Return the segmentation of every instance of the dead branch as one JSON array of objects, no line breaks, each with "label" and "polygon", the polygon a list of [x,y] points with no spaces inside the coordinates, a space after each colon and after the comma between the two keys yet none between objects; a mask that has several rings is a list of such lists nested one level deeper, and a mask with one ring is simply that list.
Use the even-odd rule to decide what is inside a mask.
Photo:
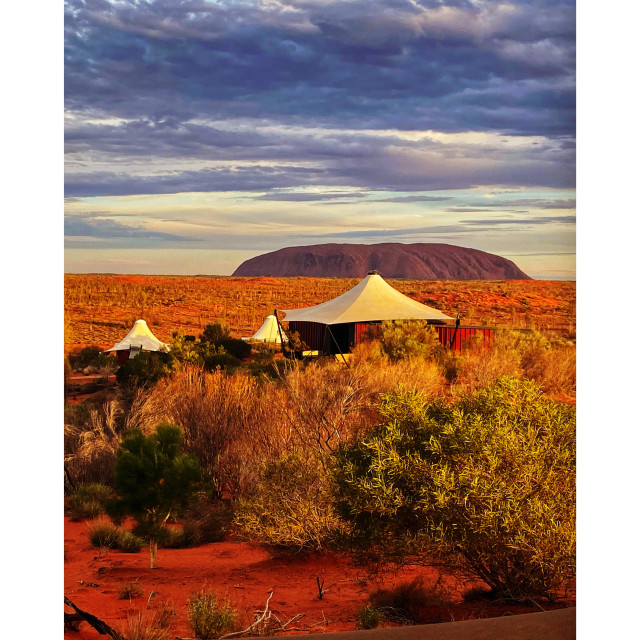
[{"label": "dead branch", "polygon": [[266,620],[270,619],[271,613],[269,610],[269,602],[273,595],[273,591],[270,591],[265,606],[265,608],[261,615],[248,627],[242,631],[234,632],[221,636],[219,640],[224,640],[228,638],[238,637],[259,630],[260,625]]},{"label": "dead branch", "polygon": [[70,622],[77,623],[80,621],[85,621],[95,629],[102,635],[107,635],[116,640],[125,640],[123,636],[97,617],[78,608],[66,595],[64,598],[64,603],[75,610],[76,614],[71,614]]}]

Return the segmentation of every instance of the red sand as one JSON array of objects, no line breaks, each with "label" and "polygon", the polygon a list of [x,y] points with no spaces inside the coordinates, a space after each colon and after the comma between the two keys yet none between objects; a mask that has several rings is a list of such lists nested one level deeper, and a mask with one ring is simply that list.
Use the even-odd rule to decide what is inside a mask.
[{"label": "red sand", "polygon": [[[259,547],[239,542],[223,542],[187,549],[158,549],[156,569],[149,569],[149,554],[145,547],[139,554],[126,554],[111,549],[103,554],[89,545],[86,522],[73,522],[65,517],[65,595],[80,608],[96,616],[122,632],[128,614],[148,611],[150,615],[166,602],[172,605],[176,613],[169,637],[193,638],[187,617],[187,600],[191,594],[205,587],[229,598],[241,613],[245,627],[254,621],[253,613],[264,608],[270,589],[273,593],[269,608],[283,624],[300,613],[305,615],[291,624],[286,632],[296,634],[355,630],[355,614],[374,590],[423,576],[426,589],[436,584],[438,573],[435,568],[411,566],[396,573],[386,573],[376,579],[369,579],[365,570],[356,566],[345,556],[326,554],[303,558],[278,557]],[[535,607],[502,606],[461,602],[461,592],[470,587],[450,578],[444,578],[440,584],[449,594],[451,605],[433,610],[434,620],[456,620],[540,610]],[[65,640],[97,640],[103,637],[86,623],[81,623],[79,632],[66,631]],[[136,580],[143,589],[143,596],[130,600],[119,599],[118,592],[123,583]],[[324,582],[325,593],[321,601],[318,597],[317,578]],[[573,606],[573,600],[561,602],[558,606]]]}]

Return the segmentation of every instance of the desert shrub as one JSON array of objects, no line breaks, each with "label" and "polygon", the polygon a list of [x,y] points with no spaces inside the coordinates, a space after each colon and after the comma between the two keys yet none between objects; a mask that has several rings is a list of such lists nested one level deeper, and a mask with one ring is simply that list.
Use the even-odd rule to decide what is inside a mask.
[{"label": "desert shrub", "polygon": [[119,599],[131,599],[140,597],[143,593],[143,589],[137,580],[124,582],[121,586],[118,591],[118,595]]},{"label": "desert shrub", "polygon": [[77,353],[68,355],[69,363],[74,370],[83,369],[87,367],[94,367],[97,369],[115,367],[115,359],[102,351],[104,350],[97,346],[89,346],[84,348]]},{"label": "desert shrub", "polygon": [[393,361],[417,357],[434,357],[442,352],[443,348],[439,340],[437,331],[431,326],[422,321],[383,321],[379,333],[379,339],[382,351]]},{"label": "desert shrub", "polygon": [[503,378],[490,387],[466,396],[451,406],[440,400],[427,402],[417,392],[397,391],[382,396],[380,411],[386,421],[360,442],[342,447],[334,457],[338,496],[337,511],[353,526],[352,545],[368,558],[393,558],[401,562],[408,557],[444,563],[448,569],[485,582],[497,595],[517,599],[544,595],[552,600],[554,591],[575,574],[575,409],[543,398],[541,388],[532,381]]},{"label": "desert shrub", "polygon": [[362,429],[362,413],[372,407],[371,390],[366,383],[366,374],[362,367],[347,368],[334,361],[323,363],[312,362],[306,368],[296,367],[289,370],[282,378],[282,383],[287,395],[287,400],[283,407],[291,429],[295,435],[301,450],[313,450],[321,460],[326,453],[336,450],[340,443],[356,436]]},{"label": "desert shrub", "polygon": [[365,605],[359,609],[356,615],[356,627],[364,630],[377,628],[384,618],[383,611],[370,605]]},{"label": "desert shrub", "polygon": [[198,545],[200,541],[197,525],[194,522],[186,520],[183,524],[181,528],[166,528],[166,534],[159,538],[159,543],[161,547],[175,549],[192,547]]},{"label": "desert shrub", "polygon": [[152,616],[146,613],[140,612],[128,615],[126,625],[121,634],[128,640],[169,640],[170,636],[169,629],[160,625],[157,616]]},{"label": "desert shrub", "polygon": [[256,364],[263,365],[268,365],[273,362],[276,350],[267,344],[265,343],[258,343],[252,347],[255,351],[254,360]]},{"label": "desert shrub", "polygon": [[76,520],[88,518],[92,519],[104,512],[104,502],[113,495],[113,490],[108,486],[98,483],[88,483],[84,484],[80,484],[72,494],[66,498],[66,504],[71,514],[71,519]]},{"label": "desert shrub", "polygon": [[246,341],[240,339],[228,338],[215,343],[219,346],[223,348],[226,353],[238,359],[247,358],[251,353],[251,345]]},{"label": "desert shrub", "polygon": [[185,517],[183,526],[192,525],[195,529],[195,534],[199,543],[203,544],[222,541],[226,536],[230,529],[234,516],[233,509],[230,501],[216,500],[210,500],[202,495],[199,500],[185,512]]},{"label": "desert shrub", "polygon": [[371,593],[368,600],[370,607],[380,612],[386,620],[397,622],[414,624],[425,620],[426,607],[439,607],[447,602],[436,588],[426,589],[420,576],[409,581],[405,581],[391,588],[382,588]]},{"label": "desert shrub", "polygon": [[238,358],[230,354],[222,352],[224,353],[215,353],[204,358],[204,365],[206,369],[212,371],[219,368],[222,369],[232,370],[238,368],[241,364]]},{"label": "desert shrub", "polygon": [[372,408],[376,407],[380,394],[387,392],[397,387],[400,380],[404,388],[418,391],[427,399],[442,395],[446,387],[446,382],[440,366],[436,361],[419,358],[413,358],[392,362],[384,359],[376,365],[369,365],[363,373],[365,384],[369,391],[369,401]]},{"label": "desert shrub", "polygon": [[284,359],[274,359],[273,361],[265,363],[254,362],[250,362],[243,366],[253,376],[260,379],[271,381],[277,380],[283,377],[286,373],[290,365],[288,360]]},{"label": "desert shrub", "polygon": [[133,358],[128,360],[117,369],[116,376],[117,381],[122,384],[128,384],[134,386],[140,386],[154,383],[169,373],[173,367],[174,363],[174,358],[170,353],[142,351]]},{"label": "desert shrub", "polygon": [[64,404],[64,424],[72,425],[77,427],[81,427],[89,421],[91,410],[96,408],[92,402],[85,402],[77,404]]},{"label": "desert shrub", "polygon": [[224,323],[212,323],[214,324],[209,324],[204,328],[203,332],[199,337],[201,342],[207,342],[217,344],[224,340],[230,338],[230,327]]},{"label": "desert shrub", "polygon": [[71,417],[78,422],[69,424],[65,422],[64,435],[65,468],[76,483],[86,483],[97,482],[103,484],[111,484],[113,477],[113,468],[117,451],[120,444],[119,426],[123,412],[121,405],[116,399],[96,406],[88,407],[88,419],[84,418],[87,414],[79,412]]},{"label": "desert shrub", "polygon": [[520,364],[520,354],[509,345],[501,342],[497,336],[495,342],[489,349],[482,346],[468,348],[459,356],[445,358],[445,367],[449,366],[454,368],[449,375],[458,386],[458,392],[464,394],[476,389],[490,386],[501,377],[507,376],[518,378],[523,374]]},{"label": "desert shrub", "polygon": [[235,523],[239,534],[243,537],[284,551],[298,552],[323,549],[331,545],[334,538],[343,531],[344,526],[334,514],[331,486],[322,466],[315,460],[293,455],[267,464],[254,494],[249,498],[240,501],[236,509]]},{"label": "desert shrub", "polygon": [[564,393],[571,395],[575,393],[576,383],[576,366],[575,345],[563,340],[550,340],[538,331],[501,330],[496,332],[493,345],[489,348],[470,349],[457,358],[456,381],[464,391],[490,385],[501,376],[523,377],[537,381],[547,393]]},{"label": "desert shrub", "polygon": [[238,617],[235,609],[229,601],[221,598],[213,592],[203,590],[191,596],[188,602],[189,616],[189,621],[195,636],[200,640],[209,640],[218,637],[224,633],[234,631]]},{"label": "desert shrub", "polygon": [[88,529],[88,534],[92,547],[101,548],[113,549],[117,547],[120,531],[116,525],[107,520],[100,519],[90,525]]},{"label": "desert shrub", "polygon": [[145,430],[161,421],[168,421],[182,428],[185,450],[198,458],[204,473],[212,479],[217,497],[228,496],[234,498],[252,491],[257,480],[259,467],[263,461],[279,457],[291,438],[290,429],[281,408],[284,404],[284,392],[272,384],[261,384],[259,380],[239,373],[229,376],[220,371],[208,372],[192,368],[186,368],[159,383],[146,394],[136,410],[136,422]]},{"label": "desert shrub", "polygon": [[186,336],[182,333],[174,332],[170,346],[170,352],[175,359],[182,363],[199,366],[204,364],[203,354],[199,344],[192,340],[192,336]]},{"label": "desert shrub", "polygon": [[163,601],[159,606],[155,614],[155,626],[162,629],[167,629],[170,627],[172,620],[176,616],[175,605],[169,601]]},{"label": "desert shrub", "polygon": [[128,531],[120,531],[117,540],[116,545],[118,550],[125,553],[139,553],[144,544],[144,540],[140,537]]},{"label": "desert shrub", "polygon": [[114,483],[119,498],[106,502],[107,512],[116,517],[131,515],[140,523],[145,526],[149,536],[150,545],[151,569],[155,567],[155,555],[157,548],[157,533],[170,515],[184,509],[196,489],[196,483],[200,480],[201,474],[197,459],[193,456],[182,452],[182,434],[180,428],[170,424],[160,424],[151,436],[146,436],[138,429],[129,430],[123,438],[117,457],[114,473]]}]

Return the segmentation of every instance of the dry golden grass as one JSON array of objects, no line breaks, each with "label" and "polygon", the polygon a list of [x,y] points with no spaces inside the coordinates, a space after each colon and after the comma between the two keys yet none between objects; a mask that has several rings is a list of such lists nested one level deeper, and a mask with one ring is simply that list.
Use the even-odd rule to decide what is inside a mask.
[{"label": "dry golden grass", "polygon": [[[357,283],[358,279],[306,278],[256,278],[82,274],[66,274],[65,279],[65,353],[93,343],[107,348],[123,337],[137,318],[144,318],[159,339],[169,341],[174,330],[197,336],[209,323],[224,322],[230,326],[235,337],[251,335],[258,329],[265,317],[276,309],[295,308],[320,303],[342,294]],[[524,327],[552,330],[565,337],[575,337],[575,281],[439,281],[389,280],[390,284],[403,293],[422,303],[435,307],[454,317],[459,312],[464,323],[511,327]]]}]

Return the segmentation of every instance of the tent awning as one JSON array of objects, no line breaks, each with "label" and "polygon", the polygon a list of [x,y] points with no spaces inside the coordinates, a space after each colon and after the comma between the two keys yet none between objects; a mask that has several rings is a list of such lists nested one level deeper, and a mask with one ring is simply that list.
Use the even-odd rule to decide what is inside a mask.
[{"label": "tent awning", "polygon": [[357,285],[343,294],[333,299],[315,306],[283,311],[286,321],[314,322],[328,325],[359,322],[371,322],[389,320],[426,320],[444,322],[454,319],[440,311],[422,304],[404,295],[386,283],[382,277],[376,274],[369,274]]}]

